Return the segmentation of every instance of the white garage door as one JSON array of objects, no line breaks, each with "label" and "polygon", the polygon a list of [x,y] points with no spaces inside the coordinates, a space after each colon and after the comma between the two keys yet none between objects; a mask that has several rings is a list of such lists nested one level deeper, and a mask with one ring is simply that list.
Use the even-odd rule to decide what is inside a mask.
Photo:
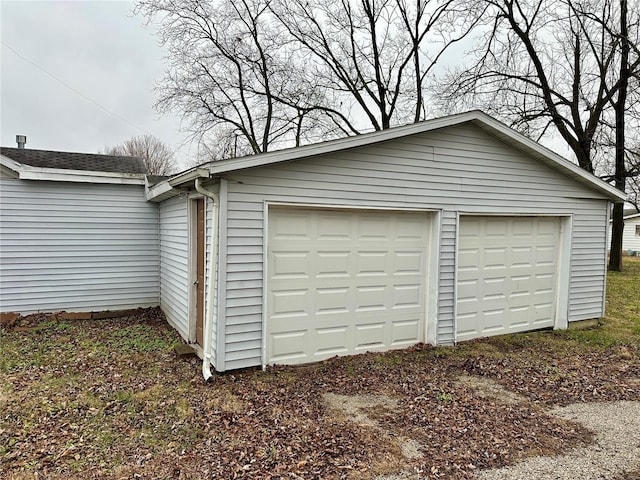
[{"label": "white garage door", "polygon": [[460,341],[480,337],[518,332],[554,326],[557,294],[558,260],[560,233],[560,219],[555,217],[486,217],[462,216],[460,220],[457,281],[456,339]]},{"label": "white garage door", "polygon": [[289,208],[271,208],[269,212],[266,347],[267,363],[296,364],[316,361],[334,356],[400,348],[424,341],[427,247],[429,217],[427,213]]}]

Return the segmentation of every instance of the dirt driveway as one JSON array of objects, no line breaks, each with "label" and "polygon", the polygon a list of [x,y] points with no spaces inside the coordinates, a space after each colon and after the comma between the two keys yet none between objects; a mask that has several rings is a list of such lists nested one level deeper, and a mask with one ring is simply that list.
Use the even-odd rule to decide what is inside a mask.
[{"label": "dirt driveway", "polygon": [[[586,427],[593,435],[593,440],[583,447],[570,448],[564,453],[553,456],[535,456],[505,467],[476,471],[476,478],[480,480],[509,480],[528,479],[551,480],[640,478],[640,401],[621,401],[620,402],[580,403],[550,409],[550,414]],[[376,421],[368,416],[366,412],[381,406],[397,411],[398,404],[384,395],[350,396],[326,394],[325,401],[334,409],[346,415],[350,421],[379,430],[381,436],[389,435]],[[488,379],[466,376],[459,378],[461,382],[475,387],[479,396],[512,404],[526,402],[524,398],[510,392]],[[420,458],[422,445],[410,438],[395,437],[404,456],[409,460]],[[418,480],[422,475],[405,470],[393,474],[377,476],[377,480]]]}]

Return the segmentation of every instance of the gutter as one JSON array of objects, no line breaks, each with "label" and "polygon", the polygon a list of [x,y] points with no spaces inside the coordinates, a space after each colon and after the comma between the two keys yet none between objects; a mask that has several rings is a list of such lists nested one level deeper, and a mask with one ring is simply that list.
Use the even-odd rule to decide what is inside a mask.
[{"label": "gutter", "polygon": [[[152,186],[146,186],[146,199],[149,201],[159,201],[162,197],[164,195],[186,184],[190,184],[195,180],[202,178],[209,178],[209,172],[207,168],[195,167]],[[208,196],[210,195],[204,194],[202,194]]]},{"label": "gutter", "polygon": [[215,278],[217,262],[218,225],[219,209],[219,199],[218,195],[202,187],[202,177],[197,177],[194,184],[196,191],[211,199],[213,203],[212,222],[212,234],[210,256],[210,268],[209,277],[210,281],[209,290],[209,308],[207,314],[204,319],[204,336],[203,355],[202,372],[205,382],[210,382],[213,375],[211,371],[211,329],[214,321],[213,314],[214,293],[216,286]]}]

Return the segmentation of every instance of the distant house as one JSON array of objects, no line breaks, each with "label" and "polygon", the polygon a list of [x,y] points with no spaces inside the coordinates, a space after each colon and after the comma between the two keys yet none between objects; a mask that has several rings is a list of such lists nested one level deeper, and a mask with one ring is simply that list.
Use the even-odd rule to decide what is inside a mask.
[{"label": "distant house", "polygon": [[0,152],[0,312],[73,311],[88,311],[111,310],[157,305],[159,301],[159,243],[157,206],[145,200],[145,169],[143,161],[137,158],[1,147]]},{"label": "distant house", "polygon": [[569,323],[603,316],[610,204],[624,201],[624,194],[559,156],[481,112],[474,111],[363,135],[264,154],[208,163],[165,179],[147,180],[145,202],[141,172],[88,173],[75,170],[39,172],[43,168],[19,162],[2,150],[2,272],[2,310],[118,308],[159,303],[171,325],[198,350],[206,377],[212,365],[218,371],[273,364],[301,364],[334,356],[401,348],[421,342],[443,345],[480,337],[545,328],[565,329]]},{"label": "distant house", "polygon": [[[625,211],[624,221],[623,240],[622,248],[624,252],[633,255],[640,256],[640,213],[632,213],[636,210]],[[609,228],[609,240],[611,237],[611,225]]]}]

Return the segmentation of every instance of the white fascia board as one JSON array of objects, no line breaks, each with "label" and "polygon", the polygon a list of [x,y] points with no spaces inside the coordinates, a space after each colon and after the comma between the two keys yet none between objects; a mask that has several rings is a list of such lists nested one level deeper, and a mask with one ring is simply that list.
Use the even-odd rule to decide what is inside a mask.
[{"label": "white fascia board", "polygon": [[144,185],[144,177],[139,174],[108,174],[108,172],[92,172],[69,170],[63,173],[55,172],[51,169],[41,169],[45,171],[34,171],[28,170],[20,172],[19,178],[23,180],[57,181],[83,183],[116,184]]},{"label": "white fascia board", "polygon": [[151,187],[146,189],[146,199],[149,201],[160,201],[173,195],[166,195],[177,187],[194,182],[196,178],[209,178],[209,168],[195,167],[161,182]]},{"label": "white fascia board", "polygon": [[510,128],[501,122],[478,110],[442,117],[408,125],[320,143],[249,156],[213,162],[209,163],[209,171],[212,176],[247,168],[266,166],[271,164],[304,158],[372,144],[430,131],[467,122],[472,122],[500,138],[508,140],[514,147],[532,154],[542,161],[571,176],[578,176],[577,180],[604,194],[609,198],[617,202],[624,201],[626,197],[624,193],[536,142]]},{"label": "white fascia board", "polygon": [[146,199],[149,201],[160,201],[160,197],[172,191],[173,187],[169,183],[167,180],[165,180],[151,187],[146,187]]},{"label": "white fascia board", "polygon": [[173,187],[181,186],[182,185],[193,182],[197,178],[209,178],[209,168],[195,167],[168,179],[167,182]]},{"label": "white fascia board", "polygon": [[0,163],[4,166],[13,170],[17,172],[20,167],[22,165],[5,156],[0,154]]},{"label": "white fascia board", "polygon": [[0,177],[6,177],[16,179],[20,178],[19,177],[19,173],[12,169],[2,164],[0,164]]},{"label": "white fascia board", "polygon": [[24,180],[55,181],[90,183],[115,184],[123,184],[144,185],[144,174],[124,173],[61,169],[57,169],[41,167],[37,167],[21,164],[5,156],[0,155],[0,162],[2,166],[11,170],[17,173],[17,178]]}]

